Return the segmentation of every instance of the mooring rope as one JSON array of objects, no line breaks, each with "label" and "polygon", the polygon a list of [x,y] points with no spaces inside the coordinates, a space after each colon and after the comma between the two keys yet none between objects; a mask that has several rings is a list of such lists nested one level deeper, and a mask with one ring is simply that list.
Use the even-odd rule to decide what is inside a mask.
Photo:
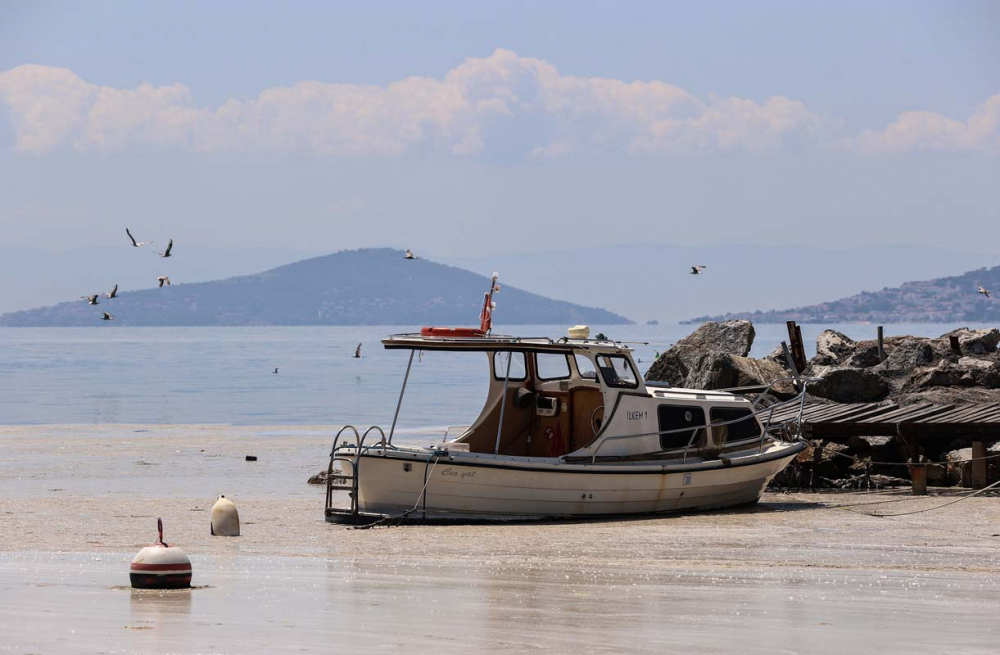
[{"label": "mooring rope", "polygon": [[[390,527],[394,527],[398,526],[411,514],[416,511],[425,497],[426,490],[432,475],[434,469],[439,461],[439,453],[434,451],[425,464],[425,468],[426,474],[424,483],[418,495],[417,500],[413,507],[395,516],[385,516],[378,520],[366,525],[355,525],[350,527],[360,530],[372,528],[383,525]],[[427,468],[428,463],[431,466]]]}]

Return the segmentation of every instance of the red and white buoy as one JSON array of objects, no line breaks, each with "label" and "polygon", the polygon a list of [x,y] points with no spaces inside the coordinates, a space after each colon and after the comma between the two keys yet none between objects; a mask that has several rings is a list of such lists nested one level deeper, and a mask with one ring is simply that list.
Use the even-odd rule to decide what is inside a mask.
[{"label": "red and white buoy", "polygon": [[191,587],[192,569],[189,558],[180,548],[166,544],[163,540],[163,530],[162,519],[157,519],[159,537],[157,541],[139,551],[130,565],[130,578],[133,588],[152,589],[164,589],[187,588]]}]

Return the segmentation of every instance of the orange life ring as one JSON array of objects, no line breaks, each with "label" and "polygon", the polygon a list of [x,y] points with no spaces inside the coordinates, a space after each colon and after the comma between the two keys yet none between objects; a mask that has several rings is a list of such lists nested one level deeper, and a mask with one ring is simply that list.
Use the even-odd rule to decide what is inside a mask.
[{"label": "orange life ring", "polygon": [[422,327],[420,336],[431,337],[469,338],[474,337],[484,337],[486,333],[482,329],[472,328],[442,327],[431,326],[433,327]]}]

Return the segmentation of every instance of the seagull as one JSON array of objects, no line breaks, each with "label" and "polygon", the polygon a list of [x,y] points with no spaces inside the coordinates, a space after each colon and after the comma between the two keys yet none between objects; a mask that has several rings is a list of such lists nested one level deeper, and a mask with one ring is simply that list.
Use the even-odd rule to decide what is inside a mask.
[{"label": "seagull", "polygon": [[108,299],[113,299],[117,297],[118,285],[116,284],[111,292],[105,294]]},{"label": "seagull", "polygon": [[96,294],[91,296],[82,296],[79,298],[87,300],[89,305],[96,305],[100,304],[98,300],[100,294]]},{"label": "seagull", "polygon": [[699,265],[697,266],[693,266],[692,265],[690,274],[694,275],[698,275],[702,273],[703,269],[707,268],[707,266],[703,265]]},{"label": "seagull", "polygon": [[358,359],[362,358],[361,351],[362,344],[360,343],[359,343],[353,356],[353,358],[358,358]]},{"label": "seagull", "polygon": [[274,374],[278,374],[279,369],[276,367],[273,372]]},{"label": "seagull", "polygon": [[116,318],[111,314],[107,312],[102,312],[103,314],[102,320],[108,321],[113,320]]},{"label": "seagull", "polygon": [[127,235],[128,235],[132,243],[133,247],[140,247],[154,243],[153,241],[147,242],[137,242],[130,232],[128,228],[126,228]]},{"label": "seagull", "polygon": [[159,253],[160,256],[166,258],[171,256],[171,252],[173,244],[173,242],[171,238],[168,243],[168,245],[165,251],[166,252],[163,252]]},{"label": "seagull", "polygon": [[413,253],[410,249],[407,249],[405,255],[405,259],[410,260],[414,260],[419,258],[415,255]]},{"label": "seagull", "polygon": [[985,290],[982,286],[978,286],[978,293],[983,294],[986,298],[990,298],[990,291],[986,289]]},{"label": "seagull", "polygon": [[159,288],[162,288],[165,284],[170,287],[171,283],[169,277],[165,276],[161,276],[157,278],[159,283]]}]

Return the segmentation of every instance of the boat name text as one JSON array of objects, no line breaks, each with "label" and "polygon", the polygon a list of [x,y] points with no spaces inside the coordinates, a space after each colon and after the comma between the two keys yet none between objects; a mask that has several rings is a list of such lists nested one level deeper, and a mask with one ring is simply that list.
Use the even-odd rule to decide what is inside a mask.
[{"label": "boat name text", "polygon": [[634,421],[638,421],[647,419],[648,413],[646,410],[630,410],[626,412],[627,416],[627,420]]},{"label": "boat name text", "polygon": [[441,475],[451,477],[456,477],[460,479],[470,478],[474,478],[477,472],[476,471],[466,472],[461,472],[455,469],[451,468],[446,468],[442,470]]}]

